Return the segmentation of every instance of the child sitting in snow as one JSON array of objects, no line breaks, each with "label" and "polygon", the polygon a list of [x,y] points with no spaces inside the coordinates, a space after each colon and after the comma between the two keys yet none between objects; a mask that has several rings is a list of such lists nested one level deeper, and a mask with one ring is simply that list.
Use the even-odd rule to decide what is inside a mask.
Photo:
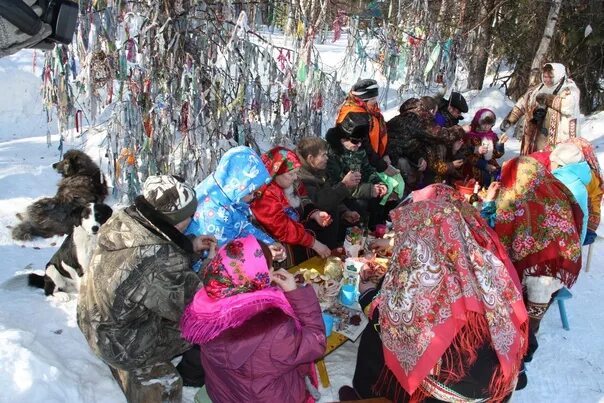
[{"label": "child sitting in snow", "polygon": [[[193,301],[186,309],[181,321],[181,329],[185,339],[200,345],[207,392],[212,402],[314,402],[316,379],[311,368],[311,363],[323,355],[326,345],[325,330],[317,297],[312,287],[297,288],[293,275],[284,270],[269,271],[272,264],[271,252],[251,236],[230,242],[220,249],[216,257],[201,270],[201,280],[204,285],[196,294]],[[270,286],[272,280],[278,287]]]},{"label": "child sitting in snow", "polygon": [[492,129],[496,120],[496,116],[492,110],[484,108],[477,111],[470,126],[470,130],[466,135],[465,141],[468,148],[470,148],[470,152],[464,164],[463,172],[466,177],[474,179],[487,188],[493,179],[499,175],[501,168],[497,160],[505,154],[504,144],[507,140],[507,135],[504,134],[500,140]]}]

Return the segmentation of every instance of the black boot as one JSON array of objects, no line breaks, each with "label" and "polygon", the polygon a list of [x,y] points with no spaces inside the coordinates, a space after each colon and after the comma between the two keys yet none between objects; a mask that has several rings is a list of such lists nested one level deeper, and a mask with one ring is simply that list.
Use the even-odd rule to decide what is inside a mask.
[{"label": "black boot", "polygon": [[176,368],[183,380],[183,385],[193,387],[202,387],[205,383],[205,373],[201,364],[199,346],[195,346],[184,353],[181,361]]},{"label": "black boot", "polygon": [[340,388],[338,392],[340,401],[352,401],[361,400],[361,398],[357,393],[353,387],[345,385]]},{"label": "black boot", "polygon": [[524,362],[531,362],[534,354],[538,348],[539,345],[536,336],[537,331],[538,333],[540,323],[540,319],[529,317],[528,345],[527,353],[524,358]]},{"label": "black boot", "polygon": [[528,382],[528,380],[526,372],[526,368],[524,363],[522,363],[522,366],[520,372],[518,376],[518,380],[516,385],[515,390],[521,390],[525,388]]}]

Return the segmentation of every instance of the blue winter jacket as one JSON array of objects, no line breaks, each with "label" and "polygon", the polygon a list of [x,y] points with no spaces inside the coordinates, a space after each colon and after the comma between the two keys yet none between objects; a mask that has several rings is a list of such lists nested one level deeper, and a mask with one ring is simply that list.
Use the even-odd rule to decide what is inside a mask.
[{"label": "blue winter jacket", "polygon": [[583,213],[583,220],[581,232],[581,245],[584,242],[587,230],[587,226],[589,214],[588,207],[588,194],[586,186],[590,183],[592,177],[591,174],[591,170],[587,162],[583,161],[578,163],[566,165],[558,168],[552,171],[552,174],[568,188],[574,196]]},{"label": "blue winter jacket", "polygon": [[197,236],[202,234],[215,235],[219,247],[231,240],[252,235],[266,244],[271,244],[275,242],[272,238],[256,227],[250,222],[251,212],[248,204],[240,200],[245,196],[254,192],[264,185],[270,182],[271,178],[262,161],[250,147],[239,146],[231,149],[224,154],[219,163],[215,172],[206,177],[195,189],[198,200],[197,210],[185,233]]}]

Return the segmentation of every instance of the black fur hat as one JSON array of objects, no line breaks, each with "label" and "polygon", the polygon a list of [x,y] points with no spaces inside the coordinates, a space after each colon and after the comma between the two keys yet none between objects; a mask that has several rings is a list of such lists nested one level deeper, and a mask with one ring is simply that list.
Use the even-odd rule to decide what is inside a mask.
[{"label": "black fur hat", "polygon": [[459,111],[463,113],[467,113],[468,111],[468,106],[466,101],[463,95],[458,92],[452,92],[449,100],[449,104],[454,107],[458,109]]},{"label": "black fur hat", "polygon": [[344,117],[343,121],[338,124],[341,134],[341,138],[349,138],[362,139],[368,136],[370,120],[369,122],[369,116],[367,113],[357,112],[350,112]]}]

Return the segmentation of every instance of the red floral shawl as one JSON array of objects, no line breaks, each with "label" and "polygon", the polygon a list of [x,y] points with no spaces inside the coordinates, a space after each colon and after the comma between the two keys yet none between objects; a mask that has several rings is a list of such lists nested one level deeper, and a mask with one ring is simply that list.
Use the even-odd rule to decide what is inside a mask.
[{"label": "red floral shawl", "polygon": [[510,257],[520,275],[547,276],[558,278],[569,288],[574,284],[581,268],[581,255],[580,232],[583,213],[569,190],[535,159],[528,156],[521,156],[506,163],[503,168],[501,188],[497,203],[496,231],[501,241],[506,247]]},{"label": "red floral shawl", "polygon": [[[486,223],[475,226],[467,223],[481,220],[476,211],[460,210],[456,204],[441,200],[426,200],[398,207],[391,214],[397,235],[392,259],[379,296],[374,302],[379,308],[380,330],[386,365],[407,392],[412,394],[429,379],[430,371],[434,370],[450,347],[459,349],[462,355],[472,355],[481,344],[478,340],[486,335],[499,359],[500,367],[493,377],[498,397],[507,394],[518,372],[526,347],[526,322],[528,318],[521,293],[515,285],[509,270],[498,256],[499,252],[491,239]],[[465,335],[460,343],[456,338],[461,332]],[[484,328],[476,328],[477,323],[485,323]]]},{"label": "red floral shawl", "polygon": [[497,234],[488,224],[475,208],[466,201],[465,197],[452,187],[448,185],[439,183],[427,186],[420,190],[412,192],[412,198],[413,202],[428,200],[440,200],[449,202],[454,204],[463,214],[464,219],[471,229],[476,228],[480,228],[480,232],[473,230],[473,235],[479,237],[481,245],[486,246],[490,249],[495,248],[497,257],[504,263],[508,271],[518,290],[522,290],[521,282],[514,265],[508,255],[506,247],[501,242]]},{"label": "red floral shawl", "polygon": [[286,173],[301,167],[301,163],[295,152],[292,151],[284,147],[278,146],[271,149],[267,152],[261,155],[261,158],[267,170],[272,178],[279,175]]}]

